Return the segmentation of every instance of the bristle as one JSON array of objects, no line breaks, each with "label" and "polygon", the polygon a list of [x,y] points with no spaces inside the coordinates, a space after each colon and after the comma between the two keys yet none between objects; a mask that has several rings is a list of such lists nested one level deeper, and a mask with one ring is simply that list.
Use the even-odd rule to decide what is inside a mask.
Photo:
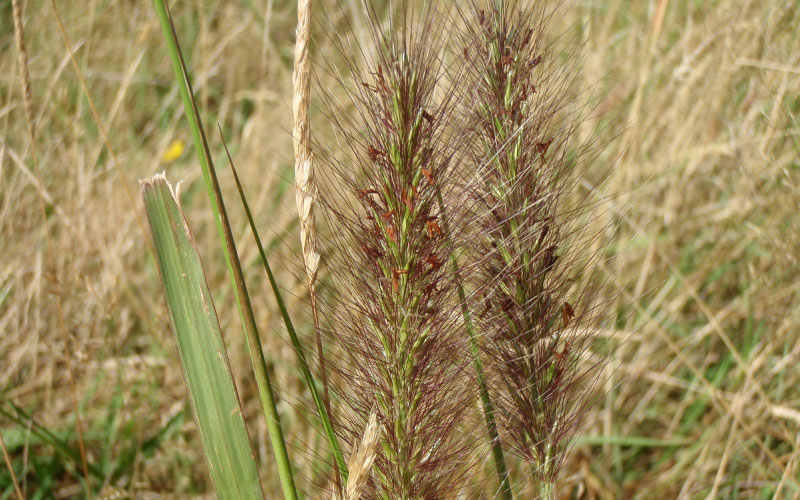
[{"label": "bristle", "polygon": [[477,204],[478,231],[469,248],[472,260],[480,264],[474,283],[481,303],[475,305],[488,367],[494,374],[492,388],[506,445],[532,463],[542,496],[549,497],[567,448],[581,415],[596,369],[582,362],[590,337],[576,335],[577,327],[586,325],[591,310],[587,294],[571,290],[574,279],[581,271],[572,241],[577,237],[573,225],[584,207],[568,208],[566,201],[572,187],[575,162],[568,159],[568,150],[580,152],[580,147],[571,143],[575,125],[566,105],[568,74],[552,62],[553,55],[545,41],[549,12],[539,5],[530,6],[514,0],[482,0],[475,2],[466,30],[464,53],[473,84],[462,99],[472,132],[472,175],[478,179],[466,184],[466,192]]},{"label": "bristle", "polygon": [[468,359],[460,333],[452,278],[447,266],[452,248],[442,229],[443,214],[437,197],[450,201],[453,191],[449,183],[457,142],[451,134],[452,106],[444,85],[442,66],[443,43],[433,26],[435,15],[430,7],[417,17],[408,9],[391,17],[391,28],[384,31],[374,11],[367,13],[374,47],[365,49],[365,70],[349,56],[349,74],[341,80],[356,111],[341,109],[330,96],[328,112],[345,150],[321,156],[322,162],[334,178],[330,185],[343,191],[341,204],[323,204],[335,235],[332,247],[340,250],[331,260],[330,272],[341,295],[333,315],[331,340],[339,346],[344,358],[336,367],[347,386],[342,388],[349,442],[353,447],[370,412],[374,408],[383,431],[373,479],[363,493],[367,498],[450,499],[464,481],[464,451],[456,431],[474,397],[462,368]]}]

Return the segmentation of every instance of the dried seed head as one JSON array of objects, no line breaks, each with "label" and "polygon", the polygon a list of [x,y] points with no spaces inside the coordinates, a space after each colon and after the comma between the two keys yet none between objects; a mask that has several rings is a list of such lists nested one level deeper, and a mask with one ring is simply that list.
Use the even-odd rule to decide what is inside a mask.
[{"label": "dried seed head", "polygon": [[348,464],[349,477],[347,482],[346,491],[346,500],[359,500],[360,497],[369,479],[376,453],[376,448],[381,434],[377,419],[377,413],[373,412],[370,416],[359,446],[353,451]]},{"label": "dried seed head", "polygon": [[312,289],[317,275],[320,257],[316,251],[315,207],[315,199],[317,195],[317,188],[313,171],[313,155],[311,151],[308,113],[310,97],[310,63],[308,51],[311,16],[310,0],[300,0],[298,4],[298,19],[295,49],[295,58],[293,76],[293,129],[295,160],[296,201],[300,222],[301,242],[308,284]]}]

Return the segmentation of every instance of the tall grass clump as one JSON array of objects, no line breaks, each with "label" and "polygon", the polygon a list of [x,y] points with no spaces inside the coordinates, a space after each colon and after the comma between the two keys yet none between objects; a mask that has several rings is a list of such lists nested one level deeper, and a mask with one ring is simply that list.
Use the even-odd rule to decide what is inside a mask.
[{"label": "tall grass clump", "polygon": [[463,53],[471,85],[463,93],[463,111],[470,130],[469,150],[472,161],[465,183],[465,196],[474,200],[476,216],[475,233],[466,249],[469,260],[477,266],[474,275],[475,317],[489,371],[490,390],[505,446],[532,464],[532,475],[542,498],[554,498],[556,478],[582,414],[598,363],[585,356],[591,337],[585,330],[592,316],[591,293],[575,284],[592,258],[592,250],[576,245],[586,234],[580,228],[589,208],[584,200],[574,200],[576,173],[581,164],[582,146],[574,144],[574,128],[579,121],[570,101],[569,86],[574,70],[574,52],[557,52],[547,33],[553,11],[537,3],[514,0],[481,0],[473,2],[466,20]]},{"label": "tall grass clump", "polygon": [[[546,42],[548,10],[500,0],[481,5],[475,2],[461,39],[443,35],[458,24],[438,10],[436,2],[388,8],[386,20],[364,2],[369,39],[361,45],[346,37],[332,37],[345,67],[328,66],[345,98],[330,89],[322,97],[337,143],[317,142],[322,188],[316,187],[308,112],[310,99],[308,49],[311,3],[300,3],[293,100],[298,205],[305,276],[310,295],[324,394],[322,398],[261,243],[238,175],[232,170],[258,249],[319,420],[331,447],[335,484],[333,497],[416,500],[454,498],[463,494],[469,469],[482,450],[467,416],[480,395],[503,499],[513,498],[502,450],[504,445],[529,461],[542,498],[554,497],[556,477],[583,410],[598,362],[585,363],[590,342],[591,294],[577,282],[593,253],[576,251],[588,206],[572,194],[585,147],[573,145],[576,110],[567,104],[571,68],[545,59],[555,52]],[[222,238],[267,419],[285,499],[298,496],[246,284],[188,74],[166,3],[155,0]],[[179,346],[186,345],[185,372],[194,374],[193,401],[207,401],[198,384],[208,372],[193,359],[213,360],[223,346],[189,340],[211,294],[204,288],[198,298],[173,269],[177,257],[187,257],[166,235],[155,243],[169,304]],[[156,210],[154,180],[143,185],[152,228],[156,237],[176,226]],[[214,482],[222,496],[239,487],[258,492],[251,478],[239,483],[234,472]],[[328,243],[321,252],[313,215],[318,204],[330,227]],[[199,427],[221,418],[214,404],[196,405]],[[324,299],[317,300],[319,255],[326,255],[327,270]],[[212,473],[234,459],[214,457],[215,443],[204,441]],[[320,321],[335,361],[327,380]],[[458,41],[463,41],[463,64],[447,65]],[[166,205],[177,204],[164,179],[158,179]],[[240,454],[249,445],[244,427],[239,426]],[[229,403],[238,402],[232,384],[225,385]],[[350,450],[351,463],[345,463],[339,436]],[[337,407],[332,409],[327,392],[330,383]],[[222,447],[230,441],[221,435],[214,441]],[[169,212],[183,224],[178,208]],[[199,256],[189,262],[199,270]]]},{"label": "tall grass clump", "polygon": [[[374,410],[382,430],[372,479],[365,489],[364,498],[403,499],[438,499],[455,497],[463,482],[466,451],[457,431],[467,408],[474,401],[473,390],[466,385],[464,366],[468,359],[461,333],[453,276],[446,264],[453,249],[443,230],[443,214],[439,196],[447,203],[453,201],[452,166],[460,154],[457,137],[452,133],[453,109],[452,92],[445,88],[442,56],[445,41],[438,33],[439,14],[427,5],[416,15],[406,6],[391,15],[386,27],[366,5],[371,46],[353,48],[349,39],[337,40],[347,68],[339,78],[346,100],[327,94],[327,111],[341,147],[318,156],[328,177],[327,189],[322,192],[324,211],[333,235],[325,254],[338,298],[328,309],[331,339],[343,356],[336,364],[343,406],[342,428],[351,447],[358,441],[368,416]],[[363,54],[363,61],[352,55]]]}]

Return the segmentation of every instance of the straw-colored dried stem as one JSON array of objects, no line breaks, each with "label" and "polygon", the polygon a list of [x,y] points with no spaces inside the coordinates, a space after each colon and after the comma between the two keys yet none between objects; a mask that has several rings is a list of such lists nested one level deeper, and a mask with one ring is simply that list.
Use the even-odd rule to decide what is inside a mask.
[{"label": "straw-colored dried stem", "polygon": [[[28,65],[27,51],[25,46],[21,7],[18,0],[12,0],[12,8],[20,75],[22,80],[24,105],[28,123],[33,161],[38,185],[43,186],[36,149],[35,128],[33,119],[32,96]],[[55,299],[59,329],[62,335],[64,346],[65,363],[69,377],[70,390],[75,416],[75,425],[78,439],[82,470],[86,483],[87,499],[92,500],[92,494],[89,478],[88,466],[82,429],[82,424],[70,348],[69,336],[66,329],[61,298],[61,290],[57,289],[55,295]],[[38,190],[38,198],[46,242],[46,254],[49,266],[53,274],[57,273],[47,219],[46,206],[42,190]],[[59,281],[54,278],[54,283],[59,287]]]},{"label": "straw-colored dried stem", "polygon": [[35,156],[35,130],[32,106],[32,96],[30,80],[28,68],[28,60],[26,48],[24,40],[24,34],[22,20],[22,10],[18,0],[12,0],[13,19],[18,58],[18,63],[23,85],[23,100],[24,108],[29,127],[29,132],[33,153]]},{"label": "straw-colored dried stem", "polygon": [[[310,61],[309,54],[311,11],[311,0],[299,0],[293,78],[293,138],[295,158],[296,201],[300,226],[301,245],[312,310],[317,348],[319,369],[323,387],[323,398],[328,418],[331,418],[329,391],[319,321],[315,286],[319,265],[320,257],[316,250],[315,207],[315,199],[318,192],[313,167],[313,155],[310,144],[310,125],[308,116],[310,95]],[[337,488],[340,487],[338,470],[335,475]]]},{"label": "straw-colored dried stem", "polygon": [[[1,434],[0,435],[0,447],[2,450],[5,462],[8,470],[16,493],[19,500],[24,500],[25,498],[19,486],[6,446]],[[13,1],[16,3],[16,0]]]}]

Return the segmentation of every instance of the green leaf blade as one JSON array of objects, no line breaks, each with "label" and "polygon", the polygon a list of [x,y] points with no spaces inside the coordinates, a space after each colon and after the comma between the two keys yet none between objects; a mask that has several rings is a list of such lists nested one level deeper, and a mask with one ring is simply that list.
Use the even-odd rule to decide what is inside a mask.
[{"label": "green leaf blade", "polygon": [[264,495],[254,455],[230,367],[217,316],[197,249],[172,188],[163,175],[157,175],[151,179],[140,182],[155,247],[159,269],[164,289],[171,323],[193,412],[208,464],[209,473],[219,499],[263,499]]}]

